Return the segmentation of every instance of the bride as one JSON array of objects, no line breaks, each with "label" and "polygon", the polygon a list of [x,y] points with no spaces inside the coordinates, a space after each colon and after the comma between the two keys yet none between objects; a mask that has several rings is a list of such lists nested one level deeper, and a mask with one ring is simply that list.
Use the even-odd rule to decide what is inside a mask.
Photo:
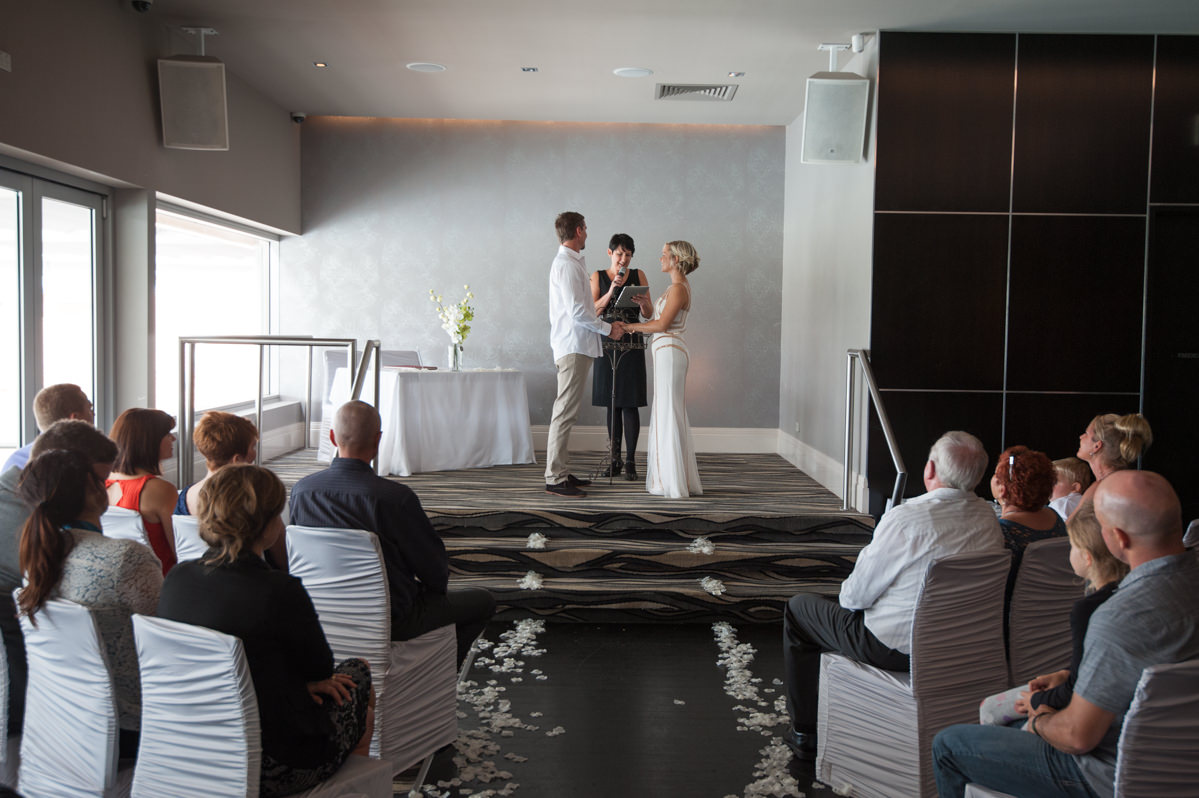
[{"label": "bride", "polygon": [[703,494],[689,427],[685,401],[685,386],[689,360],[688,351],[683,337],[687,315],[691,307],[691,287],[687,276],[698,268],[700,259],[694,247],[686,241],[672,241],[663,246],[660,262],[662,272],[670,276],[671,284],[652,306],[645,295],[636,296],[644,322],[626,325],[626,330],[654,334],[650,345],[654,367],[654,391],[651,412],[646,484],[648,492],[670,498],[679,498]]}]

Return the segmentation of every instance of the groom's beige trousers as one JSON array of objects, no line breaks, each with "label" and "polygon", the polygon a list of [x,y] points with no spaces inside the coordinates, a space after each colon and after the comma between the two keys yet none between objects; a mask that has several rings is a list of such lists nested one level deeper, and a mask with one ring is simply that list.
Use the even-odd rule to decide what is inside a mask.
[{"label": "groom's beige trousers", "polygon": [[576,353],[566,355],[556,361],[557,373],[557,397],[554,404],[548,433],[545,476],[547,484],[557,484],[566,480],[569,472],[569,438],[578,416],[588,373],[595,358]]}]

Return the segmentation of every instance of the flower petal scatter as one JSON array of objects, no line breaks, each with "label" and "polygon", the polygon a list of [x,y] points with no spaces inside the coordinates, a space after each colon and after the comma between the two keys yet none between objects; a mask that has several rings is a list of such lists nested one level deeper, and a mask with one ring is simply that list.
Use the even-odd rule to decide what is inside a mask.
[{"label": "flower petal scatter", "polygon": [[542,576],[534,571],[528,571],[524,577],[517,582],[518,587],[528,590],[532,590],[541,589],[543,582]]},{"label": "flower petal scatter", "polygon": [[778,735],[789,723],[785,706],[785,696],[777,694],[771,702],[761,694],[776,693],[775,687],[767,687],[760,691],[761,679],[754,676],[750,668],[757,651],[750,645],[739,641],[735,628],[729,622],[718,622],[711,626],[720,652],[716,664],[726,669],[724,688],[726,694],[740,702],[733,710],[739,714],[736,719],[738,731],[752,731],[772,739],[760,752],[762,756],[753,773],[755,781],[746,786],[744,798],[772,798],[784,796],[804,796],[787,767],[793,755]]},{"label": "flower petal scatter", "polygon": [[715,549],[714,544],[705,536],[701,536],[693,540],[688,547],[688,552],[707,555],[713,554]]},{"label": "flower petal scatter", "polygon": [[442,327],[450,337],[452,344],[463,344],[471,328],[470,324],[474,318],[474,309],[470,302],[474,297],[468,285],[464,285],[465,296],[459,303],[448,305],[443,304],[443,295],[436,294],[433,288],[429,290],[430,300],[437,305],[438,315],[442,323]]},{"label": "flower petal scatter", "polygon": [[529,535],[526,548],[530,550],[542,550],[546,549],[549,538],[542,533],[534,532]]},{"label": "flower petal scatter", "polygon": [[721,581],[713,577],[705,577],[699,580],[702,588],[707,592],[714,596],[719,596],[726,592],[726,589]]}]

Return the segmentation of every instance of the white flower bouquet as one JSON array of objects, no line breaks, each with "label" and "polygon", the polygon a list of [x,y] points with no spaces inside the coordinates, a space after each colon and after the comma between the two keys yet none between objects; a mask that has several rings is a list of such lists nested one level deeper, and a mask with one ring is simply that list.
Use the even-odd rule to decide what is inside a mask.
[{"label": "white flower bouquet", "polygon": [[470,324],[474,317],[474,309],[470,302],[474,297],[467,284],[463,286],[467,294],[459,303],[447,305],[443,304],[443,296],[435,293],[433,289],[429,290],[430,299],[437,305],[438,315],[442,323],[442,327],[450,337],[452,343],[456,345],[462,345],[471,329]]}]

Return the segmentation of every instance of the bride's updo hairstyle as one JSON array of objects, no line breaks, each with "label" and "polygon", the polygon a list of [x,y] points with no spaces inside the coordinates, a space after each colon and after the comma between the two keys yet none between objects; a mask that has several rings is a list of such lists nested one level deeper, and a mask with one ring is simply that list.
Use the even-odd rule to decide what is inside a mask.
[{"label": "bride's updo hairstyle", "polygon": [[677,260],[677,267],[684,276],[688,275],[698,269],[700,262],[700,258],[694,247],[687,241],[680,240],[668,242],[667,246],[672,254]]},{"label": "bride's updo hairstyle", "polygon": [[277,476],[268,469],[248,464],[233,464],[221,468],[205,481],[199,497],[200,510],[198,518],[200,535],[211,548],[202,560],[207,564],[217,565],[234,562],[243,550],[249,550],[260,539],[270,523],[282,512],[286,498],[285,488]]},{"label": "bride's updo hairstyle", "polygon": [[1152,432],[1148,421],[1139,412],[1122,416],[1115,414],[1105,414],[1097,416],[1092,420],[1093,440],[1102,442],[1103,448],[1100,456],[1113,466],[1119,468],[1129,468],[1148,449],[1153,440]]}]

